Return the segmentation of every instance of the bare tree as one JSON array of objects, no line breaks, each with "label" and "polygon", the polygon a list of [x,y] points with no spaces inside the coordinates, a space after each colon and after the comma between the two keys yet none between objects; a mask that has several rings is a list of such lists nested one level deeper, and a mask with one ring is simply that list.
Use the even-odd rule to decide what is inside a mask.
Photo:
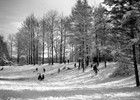
[{"label": "bare tree", "polygon": [[58,16],[58,12],[56,11],[50,10],[52,11],[49,11],[46,15],[46,20],[49,27],[50,34],[51,46],[51,59],[52,57],[51,62],[53,66],[54,63],[54,59],[53,61],[54,53],[54,34],[55,34],[57,30]]},{"label": "bare tree", "polygon": [[14,35],[13,34],[9,34],[8,39],[9,46],[10,48],[10,56],[12,62],[13,49],[14,43]]},{"label": "bare tree", "polygon": [[65,28],[64,24],[65,26],[64,20],[65,20],[63,16],[60,16],[59,19],[59,23],[58,28],[60,32],[60,63],[64,62],[63,61],[63,47],[64,37],[64,32]]},{"label": "bare tree", "polygon": [[27,17],[23,24],[23,26],[25,29],[29,34],[30,39],[29,40],[29,48],[28,46],[29,50],[28,53],[29,51],[29,64],[34,64],[35,66],[35,62],[36,56],[35,58],[36,55],[35,50],[36,52],[35,48],[36,49],[35,47],[36,43],[35,45],[36,41],[35,43],[36,40],[35,39],[37,35],[38,31],[38,27],[39,27],[37,18],[33,15],[35,14],[31,14],[31,15]]},{"label": "bare tree", "polygon": [[60,44],[60,40],[58,36],[58,33],[54,40],[54,49],[56,58],[55,56],[56,61],[55,59],[56,63],[58,63],[58,55],[60,52],[59,53]]},{"label": "bare tree", "polygon": [[41,22],[41,26],[42,38],[42,48],[43,46],[42,50],[43,54],[42,52],[42,64],[44,64],[44,56],[45,44],[45,34],[46,30],[45,32],[46,26],[46,24],[45,19],[42,19]]}]

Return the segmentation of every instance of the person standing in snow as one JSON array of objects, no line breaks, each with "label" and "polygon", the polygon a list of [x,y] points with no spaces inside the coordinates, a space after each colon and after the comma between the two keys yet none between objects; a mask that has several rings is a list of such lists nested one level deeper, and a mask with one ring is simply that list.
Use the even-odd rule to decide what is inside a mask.
[{"label": "person standing in snow", "polygon": [[40,82],[41,80],[41,74],[39,72],[38,79]]},{"label": "person standing in snow", "polygon": [[68,65],[69,63],[69,58],[68,60]]},{"label": "person standing in snow", "polygon": [[46,70],[44,67],[43,70],[44,74]]},{"label": "person standing in snow", "polygon": [[74,65],[75,69],[76,67],[76,62]]},{"label": "person standing in snow", "polygon": [[97,62],[93,67],[93,69],[96,75],[97,75],[98,71],[99,71],[97,67],[98,67],[98,66]]},{"label": "person standing in snow", "polygon": [[58,68],[58,73],[60,73],[60,68]]}]

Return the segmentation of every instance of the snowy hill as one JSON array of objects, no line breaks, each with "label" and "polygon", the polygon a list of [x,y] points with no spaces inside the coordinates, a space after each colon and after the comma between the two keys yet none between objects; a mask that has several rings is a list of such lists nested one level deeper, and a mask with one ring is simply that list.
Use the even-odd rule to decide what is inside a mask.
[{"label": "snowy hill", "polygon": [[[124,78],[109,78],[109,77],[115,69],[117,65],[116,63],[107,63],[108,67],[106,68],[105,69],[103,64],[100,64],[99,68],[99,72],[96,76],[95,74],[91,68],[86,69],[85,72],[81,72],[83,71],[76,68],[74,68],[74,63],[69,63],[71,64],[56,64],[52,66],[50,65],[38,65],[34,66],[30,65],[20,66],[4,66],[4,70],[0,71],[0,98],[3,100],[3,99],[20,100],[139,100],[140,98],[140,88],[135,87],[135,81],[134,76],[132,76]],[[42,81],[37,80],[38,76],[38,72],[39,73],[44,73],[45,76],[45,79]],[[43,68],[45,68],[47,72],[43,72]],[[58,73],[58,68],[60,68],[60,73]],[[69,66],[70,70],[66,70]],[[39,70],[35,71],[36,68],[40,69]]]}]

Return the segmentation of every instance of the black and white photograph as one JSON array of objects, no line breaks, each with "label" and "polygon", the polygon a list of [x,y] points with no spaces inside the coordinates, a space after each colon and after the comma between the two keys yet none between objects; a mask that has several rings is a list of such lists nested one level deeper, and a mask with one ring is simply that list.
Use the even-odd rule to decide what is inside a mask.
[{"label": "black and white photograph", "polygon": [[0,100],[140,100],[140,0],[0,0]]}]

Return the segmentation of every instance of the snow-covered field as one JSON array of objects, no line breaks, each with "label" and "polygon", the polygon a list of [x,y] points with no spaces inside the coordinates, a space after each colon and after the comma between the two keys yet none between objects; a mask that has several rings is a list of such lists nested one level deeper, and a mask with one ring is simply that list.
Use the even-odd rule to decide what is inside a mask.
[{"label": "snow-covered field", "polygon": [[[140,89],[139,87],[135,87],[135,80],[134,75],[129,77],[123,78],[109,78],[109,76],[115,69],[117,65],[118,64],[112,63],[107,63],[108,67],[104,69],[104,65],[101,63],[99,67],[99,71],[98,75],[95,75],[91,68],[86,69],[85,72],[81,72],[83,71],[76,68],[74,68],[74,63],[69,63],[71,64],[56,64],[52,66],[50,65],[37,65],[35,66],[31,65],[19,66],[4,66],[4,70],[0,71],[0,100],[140,100]],[[47,69],[46,70],[45,75],[45,79],[42,81],[37,81],[38,73],[43,73],[43,68]],[[63,69],[64,67],[68,67],[72,68],[71,70]],[[39,70],[40,71],[34,72],[33,72],[38,66]],[[60,73],[57,72],[58,68],[62,69],[61,70]]]}]

